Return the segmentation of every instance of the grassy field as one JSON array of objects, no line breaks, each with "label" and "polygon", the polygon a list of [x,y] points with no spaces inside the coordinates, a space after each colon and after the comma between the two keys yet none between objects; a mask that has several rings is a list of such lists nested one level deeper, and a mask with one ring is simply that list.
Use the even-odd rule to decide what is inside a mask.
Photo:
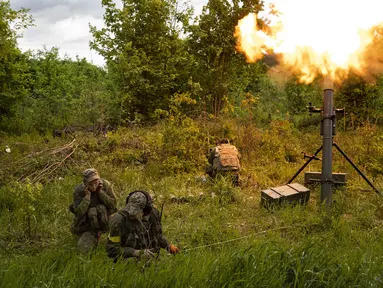
[{"label": "grassy field", "polygon": [[[383,199],[372,190],[338,153],[334,152],[334,172],[348,172],[348,186],[335,191],[333,209],[327,214],[319,202],[320,187],[312,187],[310,200],[307,206],[285,206],[268,210],[260,207],[260,193],[262,189],[283,185],[304,162],[302,152],[312,153],[320,146],[321,138],[317,133],[297,131],[287,121],[274,121],[266,128],[257,128],[236,123],[204,124],[193,122],[178,125],[165,123],[149,128],[121,129],[104,137],[81,133],[67,136],[63,139],[46,136],[29,135],[21,137],[2,137],[0,147],[10,146],[12,153],[0,153],[1,169],[0,204],[0,287],[383,287]],[[112,182],[121,208],[128,193],[136,189],[147,189],[154,197],[154,202],[159,208],[164,204],[162,223],[165,234],[170,241],[180,247],[182,252],[174,256],[162,251],[158,258],[147,262],[127,261],[114,264],[105,254],[105,234],[97,249],[89,256],[78,255],[75,250],[75,240],[69,231],[72,216],[68,210],[74,186],[81,181],[81,170],[95,166],[104,178]],[[339,133],[335,140],[369,177],[379,189],[383,189],[383,163],[382,130],[372,125],[353,131]],[[202,177],[208,149],[213,146],[214,140],[222,136],[230,137],[241,151],[243,164],[242,187],[236,189],[225,179],[219,179],[215,182],[207,181]],[[306,170],[319,171],[321,164],[317,161]],[[304,183],[302,174],[296,182]],[[74,144],[67,146],[75,138]]]}]

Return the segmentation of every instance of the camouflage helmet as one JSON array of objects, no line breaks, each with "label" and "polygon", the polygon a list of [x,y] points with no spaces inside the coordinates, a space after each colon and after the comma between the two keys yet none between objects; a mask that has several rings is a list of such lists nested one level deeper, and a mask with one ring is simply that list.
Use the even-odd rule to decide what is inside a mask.
[{"label": "camouflage helmet", "polygon": [[132,212],[136,212],[132,214],[136,214],[138,210],[143,211],[144,215],[148,215],[151,213],[153,206],[153,201],[151,196],[147,191],[141,190],[136,190],[132,192],[131,192],[126,199],[126,210],[130,210]]},{"label": "camouflage helmet", "polygon": [[138,191],[133,193],[128,197],[127,202],[125,209],[131,216],[136,215],[141,212],[144,212],[144,210],[147,205],[148,200],[145,194]]}]

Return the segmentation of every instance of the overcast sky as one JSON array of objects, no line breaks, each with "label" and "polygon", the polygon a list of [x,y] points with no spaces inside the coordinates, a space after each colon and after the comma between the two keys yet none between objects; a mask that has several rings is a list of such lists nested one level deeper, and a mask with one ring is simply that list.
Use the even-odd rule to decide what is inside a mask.
[{"label": "overcast sky", "polygon": [[[19,45],[22,50],[35,49],[42,49],[44,44],[49,49],[54,46],[59,48],[62,56],[65,54],[73,58],[78,55],[87,59],[97,65],[103,65],[104,61],[102,57],[89,49],[89,42],[92,38],[89,32],[89,22],[99,28],[103,26],[103,15],[104,11],[101,5],[101,0],[11,0],[11,4],[14,9],[18,9],[22,7],[31,9],[29,10],[35,20],[36,27],[29,28],[24,34],[23,38],[19,40]],[[190,4],[195,7],[195,13],[199,13],[203,5],[207,4],[207,0],[190,0]],[[119,0],[114,0],[120,4]]]}]

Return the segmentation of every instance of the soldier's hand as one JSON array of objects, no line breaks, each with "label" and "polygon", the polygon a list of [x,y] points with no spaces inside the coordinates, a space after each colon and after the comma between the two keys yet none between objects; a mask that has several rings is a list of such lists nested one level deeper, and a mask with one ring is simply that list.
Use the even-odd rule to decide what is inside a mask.
[{"label": "soldier's hand", "polygon": [[91,195],[91,191],[87,188],[89,187],[85,187],[85,196],[86,196],[90,197]]},{"label": "soldier's hand", "polygon": [[168,252],[172,254],[177,254],[180,250],[179,248],[172,244],[170,244],[168,248]]}]

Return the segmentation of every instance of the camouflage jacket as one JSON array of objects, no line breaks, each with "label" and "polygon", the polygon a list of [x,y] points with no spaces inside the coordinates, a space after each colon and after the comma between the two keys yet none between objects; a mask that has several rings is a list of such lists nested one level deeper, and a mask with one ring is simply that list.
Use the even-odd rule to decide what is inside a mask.
[{"label": "camouflage jacket", "polygon": [[151,214],[143,217],[142,221],[133,218],[123,209],[118,212],[111,217],[109,226],[110,230],[106,247],[107,251],[109,257],[114,258],[121,257],[125,258],[134,257],[134,250],[150,249],[154,252],[158,252],[160,248],[169,249],[169,243],[162,233],[162,228],[159,210],[153,207]]},{"label": "camouflage jacket", "polygon": [[90,200],[85,197],[85,187],[84,183],[77,185],[73,194],[73,203],[70,208],[70,209],[75,215],[72,225],[72,233],[77,235],[81,234],[86,231],[91,231],[93,230],[90,224],[89,218],[87,214],[88,210],[91,208],[101,204],[105,205],[107,209],[107,215],[108,217],[113,213],[117,211],[116,208],[117,202],[116,197],[110,184],[107,180],[101,179],[100,184],[96,192],[92,193]]}]

